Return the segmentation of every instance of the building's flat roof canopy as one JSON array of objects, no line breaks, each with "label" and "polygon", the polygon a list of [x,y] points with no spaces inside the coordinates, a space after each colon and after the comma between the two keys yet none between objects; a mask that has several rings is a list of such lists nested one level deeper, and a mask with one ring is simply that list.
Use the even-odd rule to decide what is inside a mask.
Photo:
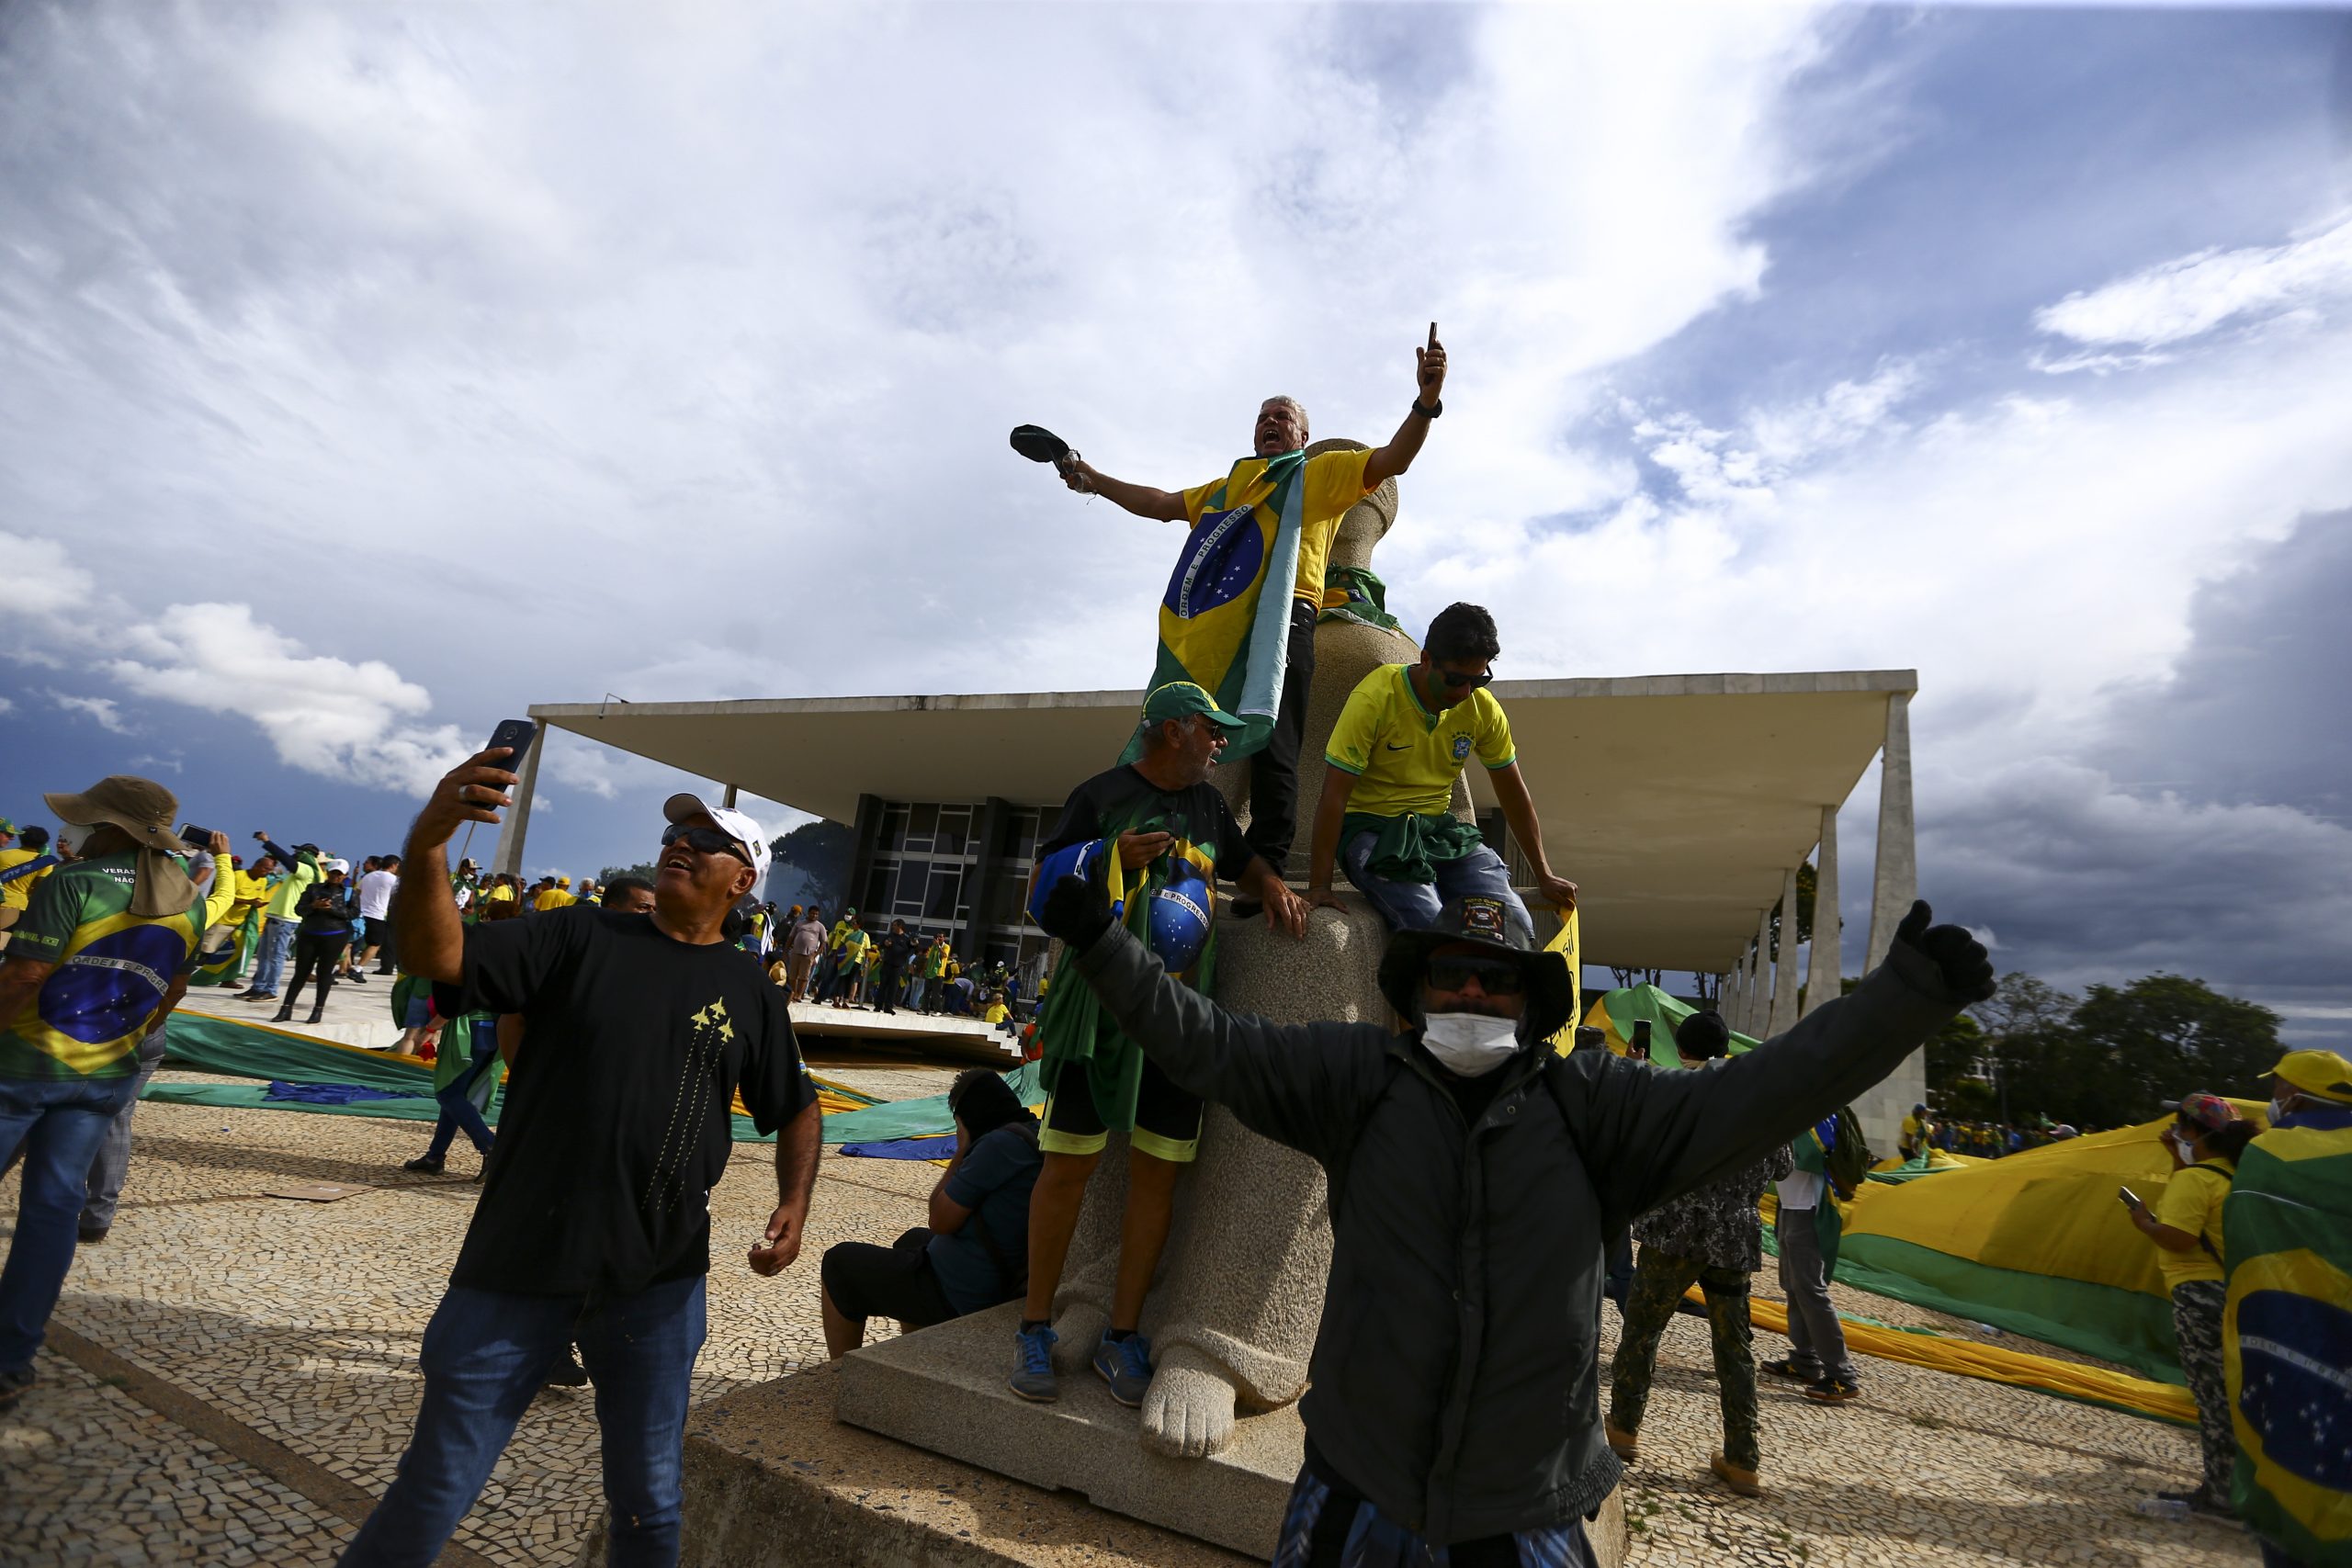
[{"label": "building's flat roof canopy", "polygon": [[[1818,835],[1820,807],[1843,802],[1883,743],[1889,695],[1917,690],[1914,671],[1682,675],[1498,682],[1555,870],[1579,882],[1589,963],[1714,973],[1729,965],[1753,935],[1758,912],[1777,899],[1783,873],[1807,856]],[[762,700],[704,703],[538,705],[529,712],[552,726],[837,821],[853,821],[861,793],[893,800],[977,801],[992,795],[1024,805],[1059,804],[1070,788],[1115,759],[1136,720],[1143,693],[1122,691]],[[1469,769],[1480,809],[1495,805],[1482,769]]]}]

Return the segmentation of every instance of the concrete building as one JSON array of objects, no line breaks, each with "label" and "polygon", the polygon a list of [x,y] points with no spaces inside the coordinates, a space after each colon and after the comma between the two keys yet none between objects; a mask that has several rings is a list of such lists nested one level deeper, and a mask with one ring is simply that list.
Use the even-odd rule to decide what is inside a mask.
[{"label": "concrete building", "polygon": [[[1841,953],[1836,876],[1839,809],[1875,758],[1883,758],[1869,927],[1854,973],[1879,962],[1917,889],[1907,706],[1917,682],[1914,671],[1811,672],[1497,682],[1555,869],[1579,883],[1587,964],[1723,976],[1725,1014],[1743,1032],[1769,1033],[1836,994]],[[945,931],[966,957],[1020,964],[1046,945],[1020,908],[1035,847],[1071,786],[1115,760],[1134,725],[1143,694],[1122,691],[533,705],[533,718],[610,746],[851,826],[855,837],[849,897],[860,909]],[[1817,851],[1820,885],[1811,966],[1792,951],[1777,965],[1769,949],[1769,914]],[[1925,1089],[1917,1058],[1860,1109],[1875,1144],[1892,1149],[1895,1122]],[[495,869],[520,872],[538,758],[534,748],[496,853]],[[1474,809],[1500,848],[1509,841],[1482,770],[1470,768]]]}]

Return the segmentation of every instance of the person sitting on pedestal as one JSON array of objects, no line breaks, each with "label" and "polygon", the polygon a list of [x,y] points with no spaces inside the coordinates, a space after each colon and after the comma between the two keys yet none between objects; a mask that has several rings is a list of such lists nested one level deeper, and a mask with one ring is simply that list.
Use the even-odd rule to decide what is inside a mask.
[{"label": "person sitting on pedestal", "polygon": [[1500,856],[1485,843],[1475,824],[1452,816],[1453,787],[1474,752],[1487,771],[1513,839],[1535,872],[1538,889],[1565,914],[1575,906],[1577,884],[1554,874],[1546,862],[1539,822],[1501,705],[1487,688],[1499,646],[1493,619],[1483,607],[1457,602],[1432,620],[1419,662],[1377,667],[1350,694],[1326,748],[1327,769],[1313,829],[1306,899],[1316,907],[1344,908],[1331,886],[1335,860],[1393,929],[1430,929],[1445,904],[1471,894],[1500,899],[1518,931],[1532,936],[1532,921]]},{"label": "person sitting on pedestal", "polygon": [[[1050,1402],[1058,1393],[1051,1360],[1053,1303],[1089,1179],[1107,1143],[1107,1129],[1132,1130],[1125,1226],[1110,1323],[1091,1361],[1119,1404],[1140,1406],[1153,1372],[1148,1342],[1137,1333],[1142,1308],[1167,1238],[1177,1174],[1194,1158],[1202,1124],[1202,1100],[1173,1084],[1115,1028],[1085,985],[1052,987],[1040,1023],[1047,1101],[1039,1145],[1045,1158],[1030,1204],[1028,1286],[1010,1388],[1023,1399]],[[1205,781],[1237,721],[1195,683],[1178,682],[1155,689],[1144,705],[1141,756],[1086,781],[1069,797],[1055,830],[1038,851],[1031,898],[1072,866],[1125,892],[1124,915],[1184,985],[1204,985],[1213,968],[1213,882],[1223,877],[1262,903],[1269,919],[1301,938],[1307,908],[1248,841],[1222,795]]]}]

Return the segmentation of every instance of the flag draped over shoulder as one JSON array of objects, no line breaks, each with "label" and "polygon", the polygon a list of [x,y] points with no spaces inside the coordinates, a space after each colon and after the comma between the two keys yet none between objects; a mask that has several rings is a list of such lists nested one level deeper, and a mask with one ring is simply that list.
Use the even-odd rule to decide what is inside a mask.
[{"label": "flag draped over shoulder", "polygon": [[2243,1154],[2223,1214],[2229,1282],[2223,1321],[2224,1361],[2232,1419],[2240,1449],[2232,1505],[2253,1529],[2302,1563],[2335,1568],[2352,1565],[2352,1127],[2289,1126],[2262,1134]]},{"label": "flag draped over shoulder", "polygon": [[[1301,449],[1264,460],[1261,475],[1246,485],[1238,481],[1240,468],[1257,458],[1241,459],[1210,495],[1171,573],[1159,612],[1156,665],[1148,690],[1179,680],[1195,682],[1212,694],[1220,708],[1245,720],[1244,727],[1227,731],[1227,761],[1261,750],[1272,732],[1284,681],[1291,600],[1303,532],[1306,454]],[[1131,763],[1141,752],[1139,733],[1120,760]],[[1261,485],[1272,485],[1272,495],[1252,496]]]}]

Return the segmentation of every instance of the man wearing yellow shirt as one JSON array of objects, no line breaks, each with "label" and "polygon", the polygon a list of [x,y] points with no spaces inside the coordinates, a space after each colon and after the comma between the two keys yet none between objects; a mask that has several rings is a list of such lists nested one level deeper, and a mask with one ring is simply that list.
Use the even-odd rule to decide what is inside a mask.
[{"label": "man wearing yellow shirt", "polygon": [[[1272,538],[1283,477],[1295,468],[1302,485],[1301,521],[1280,698],[1264,746],[1251,757],[1248,842],[1280,873],[1287,860],[1296,821],[1296,761],[1303,736],[1314,655],[1314,629],[1320,611],[1330,544],[1346,512],[1386,480],[1405,473],[1423,444],[1430,423],[1441,415],[1446,358],[1432,322],[1426,346],[1417,346],[1416,399],[1390,442],[1377,449],[1331,451],[1296,461],[1308,440],[1308,421],[1302,404],[1284,395],[1262,402],[1253,428],[1253,457],[1238,462],[1225,478],[1179,491],[1120,481],[1072,455],[1060,469],[1069,489],[1105,497],[1135,515],[1199,527],[1204,520],[1250,513]],[[1188,602],[1200,598],[1203,615],[1232,602],[1234,578],[1222,567],[1205,581],[1181,569],[1168,589],[1167,607],[1186,617],[1196,613]],[[1249,570],[1237,574],[1246,583],[1259,565],[1260,547],[1244,537],[1242,548],[1218,559]],[[1194,671],[1182,677],[1217,683]]]},{"label": "man wearing yellow shirt", "polygon": [[1531,944],[1532,923],[1500,856],[1485,843],[1476,827],[1451,815],[1453,784],[1474,753],[1487,770],[1514,840],[1535,871],[1540,895],[1565,912],[1575,904],[1576,885],[1552,873],[1502,706],[1488,689],[1499,645],[1492,617],[1480,606],[1456,603],[1432,620],[1419,662],[1379,667],[1363,680],[1345,704],[1327,747],[1327,771],[1311,840],[1307,900],[1321,907],[1342,908],[1331,886],[1335,862],[1395,929],[1432,929],[1445,905],[1469,894],[1497,898]]}]

